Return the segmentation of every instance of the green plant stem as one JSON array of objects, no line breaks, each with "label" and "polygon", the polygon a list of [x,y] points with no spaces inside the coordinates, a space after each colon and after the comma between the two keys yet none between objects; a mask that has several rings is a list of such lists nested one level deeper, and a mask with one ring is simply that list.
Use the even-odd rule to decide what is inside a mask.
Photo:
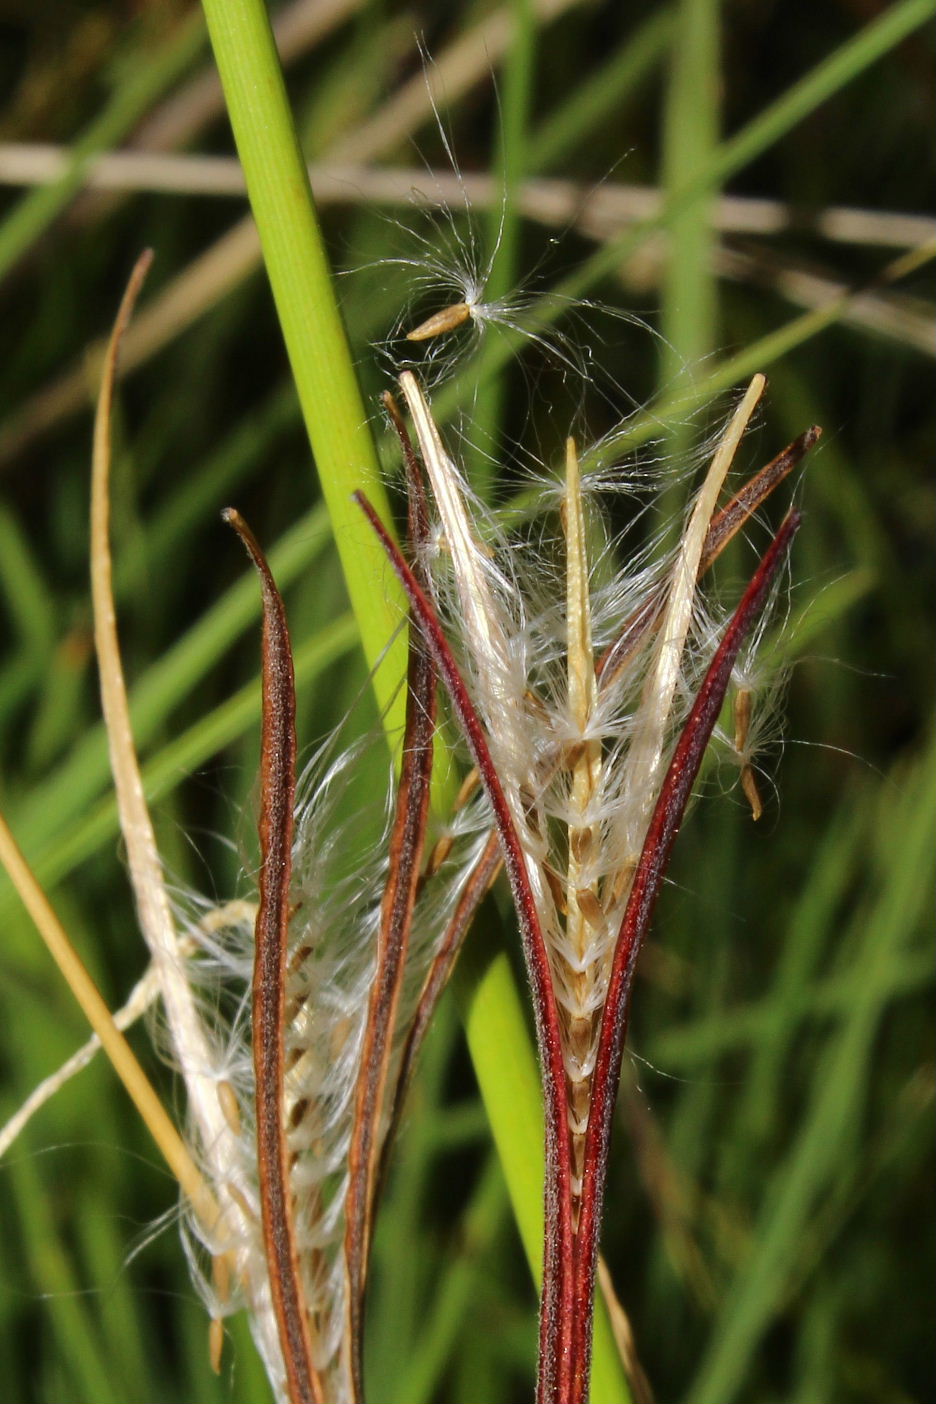
[{"label": "green plant stem", "polygon": [[405,672],[405,638],[395,633],[405,609],[360,512],[350,498],[354,490],[363,490],[388,524],[390,515],[368,422],[336,300],[304,162],[294,128],[267,10],[260,0],[205,0],[204,9],[271,288],[364,652],[371,669],[385,656],[384,666],[374,673],[374,688],[390,732],[403,724],[398,682]]}]

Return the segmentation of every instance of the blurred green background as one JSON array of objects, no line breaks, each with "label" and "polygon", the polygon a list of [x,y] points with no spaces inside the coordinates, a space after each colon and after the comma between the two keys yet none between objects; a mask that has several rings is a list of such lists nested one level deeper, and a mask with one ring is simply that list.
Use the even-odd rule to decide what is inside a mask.
[{"label": "blurred green background", "polygon": [[[791,671],[782,745],[764,756],[766,815],[755,828],[728,773],[712,773],[681,839],[637,989],[606,1211],[604,1249],[657,1400],[697,1404],[909,1404],[931,1388],[933,1058],[930,927],[933,868],[933,265],[895,281],[878,275],[934,235],[930,183],[934,95],[931,7],[921,3],[655,4],[401,4],[298,0],[275,9],[291,98],[308,160],[327,169],[314,183],[368,407],[389,384],[404,328],[451,296],[402,260],[498,247],[488,294],[566,289],[647,323],[560,304],[557,331],[588,348],[595,367],[583,380],[551,346],[529,343],[491,379],[479,378],[469,349],[438,401],[462,434],[479,487],[507,502],[535,458],[556,466],[568,428],[597,437],[639,405],[628,453],[683,455],[725,412],[724,392],[757,368],[769,374],[768,402],[742,453],[750,471],[812,421],[826,432],[796,492],[806,517],[793,559]],[[158,257],[125,351],[113,520],[121,632],[141,751],[172,880],[226,899],[254,848],[258,627],[257,592],[219,510],[235,501],[266,544],[287,598],[298,657],[302,743],[310,746],[353,705],[366,684],[269,295],[230,164],[189,160],[233,151],[199,13],[187,4],[66,4],[6,5],[0,18],[0,288],[6,353],[0,366],[0,803],[113,1008],[144,969],[110,796],[91,647],[86,537],[91,405],[98,351],[136,254],[150,244]],[[269,1399],[242,1322],[217,1379],[208,1368],[207,1325],[171,1222],[176,1192],[109,1069],[96,1063],[45,1107],[0,1164],[0,1389],[7,1400],[61,1404]],[[536,1304],[451,1000],[430,1039],[395,1162],[376,1251],[367,1362],[375,1404],[502,1404],[531,1397]],[[0,1043],[4,1117],[86,1037],[82,1019],[4,878]],[[431,54],[441,120],[471,199],[448,219],[421,212],[413,188],[437,204],[454,175],[423,76]],[[132,1040],[175,1106],[173,1082],[139,1029]],[[637,227],[655,193],[670,199],[662,217]],[[355,724],[372,722],[365,693]]]}]

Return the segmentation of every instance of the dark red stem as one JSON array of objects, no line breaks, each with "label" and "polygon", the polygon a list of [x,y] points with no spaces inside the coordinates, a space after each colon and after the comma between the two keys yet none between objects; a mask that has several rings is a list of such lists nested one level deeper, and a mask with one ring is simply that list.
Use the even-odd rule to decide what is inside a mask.
[{"label": "dark red stem", "polygon": [[584,1160],[581,1211],[575,1245],[571,1389],[561,1404],[585,1404],[588,1394],[598,1242],[612,1119],[617,1092],[633,975],[682,818],[707,745],[725,696],[736,659],[745,637],[764,606],[800,522],[799,512],[790,511],[762,560],[735,611],[709,667],[679,739],[649,825],[616,945],[598,1042]]},{"label": "dark red stem", "polygon": [[379,1129],[383,1113],[393,1036],[408,951],[428,816],[435,716],[435,670],[419,631],[414,630],[410,641],[406,717],[402,765],[390,845],[390,866],[381,909],[377,967],[369,1000],[349,1152],[349,1180],[346,1208],[345,1250],[348,1274],[348,1302],[354,1400],[363,1399],[362,1357],[365,1284],[381,1153]]},{"label": "dark red stem", "polygon": [[[375,976],[369,998],[349,1150],[349,1181],[345,1207],[345,1257],[347,1269],[348,1313],[353,1401],[363,1399],[363,1347],[365,1288],[375,1206],[379,1190],[383,1157],[380,1129],[385,1109],[390,1059],[418,889],[429,810],[436,708],[436,670],[419,628],[410,628],[405,723],[400,777],[390,838],[388,875],[382,901]],[[428,509],[417,459],[391,396],[386,404],[400,435],[408,481],[409,543],[419,573],[422,552],[428,535]],[[396,1099],[391,1089],[390,1106]]]}]

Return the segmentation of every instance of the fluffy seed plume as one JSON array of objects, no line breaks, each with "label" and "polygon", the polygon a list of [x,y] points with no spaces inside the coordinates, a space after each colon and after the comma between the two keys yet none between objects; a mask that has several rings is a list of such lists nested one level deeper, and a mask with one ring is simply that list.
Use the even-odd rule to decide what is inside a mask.
[{"label": "fluffy seed plume", "polygon": [[[546,1107],[546,1224],[538,1404],[582,1404],[587,1396],[598,1229],[610,1130],[634,970],[677,830],[745,642],[756,641],[800,518],[788,514],[732,614],[719,622],[717,608],[705,599],[703,578],[724,547],[819,435],[811,429],[719,508],[728,472],[766,381],[756,375],[723,433],[674,551],[664,559],[617,578],[612,587],[592,583],[587,500],[574,442],[567,443],[561,538],[548,544],[512,541],[472,498],[446,448],[416,377],[405,371],[400,381],[424,463],[435,522],[428,580],[419,580],[364,499],[360,499],[408,595],[487,795],[516,905],[533,995]],[[735,746],[746,752],[750,730],[750,693],[737,689]],[[746,760],[741,781],[757,818],[761,803]]]}]

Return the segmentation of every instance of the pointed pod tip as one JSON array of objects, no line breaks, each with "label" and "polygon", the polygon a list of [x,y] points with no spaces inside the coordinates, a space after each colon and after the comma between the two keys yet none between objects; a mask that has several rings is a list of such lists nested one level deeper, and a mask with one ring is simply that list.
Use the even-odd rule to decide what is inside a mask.
[{"label": "pointed pod tip", "polygon": [[221,515],[222,520],[232,527],[240,539],[251,559],[263,578],[269,585],[273,586],[273,579],[263,551],[257,539],[249,526],[238,510],[232,507],[223,508]]},{"label": "pointed pod tip", "polygon": [[235,531],[245,543],[252,534],[245,520],[237,509],[229,506],[221,510],[221,519]]}]

